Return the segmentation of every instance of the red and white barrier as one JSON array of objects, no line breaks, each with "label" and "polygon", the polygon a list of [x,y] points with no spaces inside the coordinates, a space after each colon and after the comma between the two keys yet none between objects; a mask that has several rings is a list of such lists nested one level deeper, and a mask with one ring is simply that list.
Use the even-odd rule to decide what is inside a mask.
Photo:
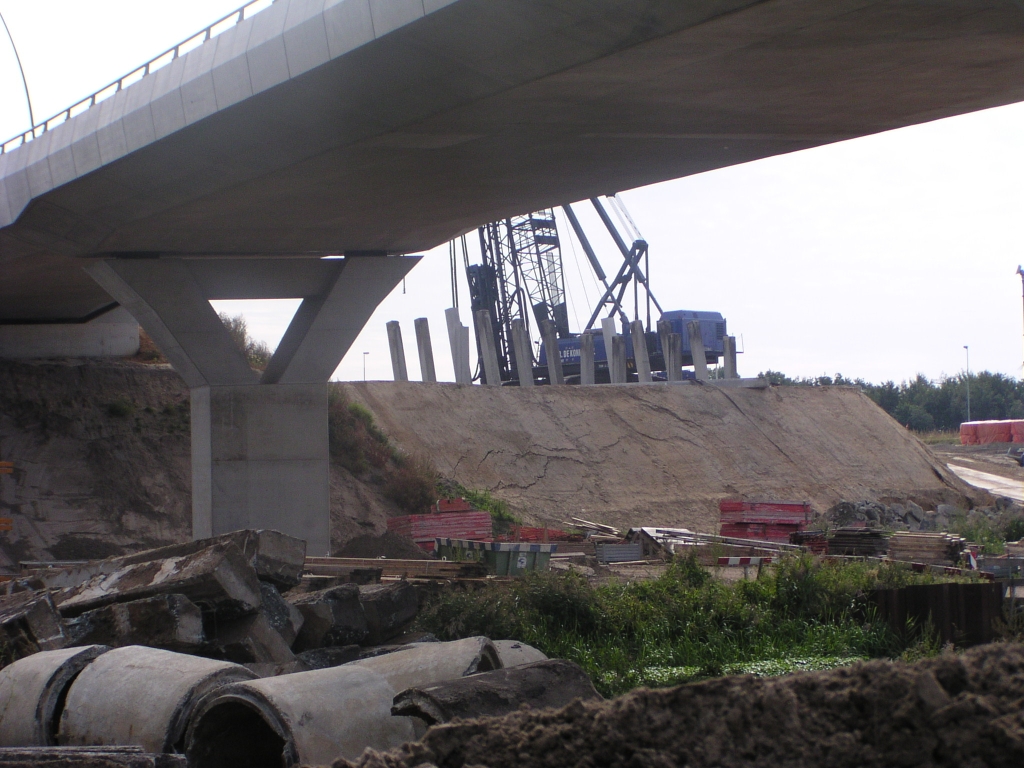
[{"label": "red and white barrier", "polygon": [[772,563],[772,557],[719,557],[717,562],[718,566],[758,566]]}]

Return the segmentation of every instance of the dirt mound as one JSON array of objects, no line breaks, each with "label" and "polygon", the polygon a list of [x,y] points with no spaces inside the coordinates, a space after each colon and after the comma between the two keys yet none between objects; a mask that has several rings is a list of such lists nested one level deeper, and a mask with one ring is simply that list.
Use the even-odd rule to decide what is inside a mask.
[{"label": "dirt mound", "polygon": [[334,768],[409,768],[430,763],[438,767],[539,768],[570,766],[640,768],[712,768],[795,768],[895,766],[939,766],[1011,768],[1024,764],[1024,646],[990,644],[958,656],[950,655],[909,665],[875,660],[848,668],[769,679],[731,677],[665,690],[640,690],[608,702],[572,704],[560,710],[524,711],[504,717],[456,722],[430,729],[421,741],[382,755],[368,751],[355,763],[339,760]]},{"label": "dirt mound", "polygon": [[429,559],[430,555],[418,547],[412,539],[390,532],[386,532],[378,536],[365,535],[350,539],[335,555],[341,557],[368,558],[384,557],[394,559]]},{"label": "dirt mound", "polygon": [[747,389],[691,385],[499,388],[437,384],[375,382],[344,384],[346,396],[365,405],[388,435],[410,454],[429,457],[441,473],[471,488],[490,490],[524,517],[558,524],[572,515],[618,526],[673,524],[707,532],[717,530],[719,499],[729,497],[809,500],[821,513],[843,499],[894,501],[911,499],[929,509],[939,502],[963,503],[968,489],[921,443],[858,390],[845,387],[782,387]]}]

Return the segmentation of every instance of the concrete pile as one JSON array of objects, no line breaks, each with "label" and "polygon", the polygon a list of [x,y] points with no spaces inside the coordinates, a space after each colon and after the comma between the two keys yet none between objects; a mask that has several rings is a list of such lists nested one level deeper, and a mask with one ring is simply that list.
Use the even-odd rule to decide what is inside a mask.
[{"label": "concrete pile", "polygon": [[[355,759],[367,746],[386,750],[421,736],[429,725],[485,705],[496,715],[526,704],[545,708],[596,695],[581,669],[565,662],[509,676],[507,668],[545,662],[540,651],[509,640],[496,645],[483,636],[446,643],[407,633],[420,605],[417,590],[407,581],[362,585],[342,582],[313,590],[303,575],[305,544],[273,531],[242,531],[211,539],[62,568],[44,569],[7,584],[0,598],[0,634],[15,662],[0,670],[0,768],[26,764],[80,765],[84,768],[169,768],[187,763],[194,768],[326,764],[341,756]],[[435,686],[480,677],[480,684],[441,690]],[[419,708],[395,710],[402,695]]]},{"label": "concrete pile", "polygon": [[118,647],[141,645],[243,664],[260,676],[327,666],[341,658],[337,653],[300,655],[305,652],[353,645],[347,656],[358,659],[360,647],[381,645],[403,632],[416,616],[419,601],[414,587],[404,582],[365,585],[343,584],[307,593],[302,577],[305,559],[305,543],[274,531],[241,531],[219,537],[63,568],[41,569],[8,584],[0,602],[0,634],[16,659],[44,650],[87,645]]}]

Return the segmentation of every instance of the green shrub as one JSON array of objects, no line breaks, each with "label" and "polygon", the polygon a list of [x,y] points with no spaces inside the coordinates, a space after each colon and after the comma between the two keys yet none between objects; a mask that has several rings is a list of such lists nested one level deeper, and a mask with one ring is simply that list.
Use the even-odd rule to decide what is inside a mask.
[{"label": "green shrub", "polygon": [[577,574],[534,573],[510,583],[494,583],[472,593],[450,588],[431,601],[420,614],[418,626],[446,640],[481,634],[496,639],[517,639],[534,645],[551,656],[569,659],[583,666],[605,695],[616,695],[639,685],[666,685],[730,672],[751,671],[763,674],[847,663],[859,657],[896,656],[923,639],[919,631],[902,640],[877,617],[868,598],[872,588],[932,582],[934,577],[894,565],[822,563],[807,557],[786,558],[755,580],[727,584],[714,578],[693,558],[676,558],[660,579],[594,587]]},{"label": "green shrub", "polygon": [[246,320],[243,315],[230,316],[225,313],[219,313],[219,317],[226,327],[233,341],[245,356],[250,367],[260,371],[265,370],[272,356],[273,352],[266,343],[254,340],[248,333]]}]

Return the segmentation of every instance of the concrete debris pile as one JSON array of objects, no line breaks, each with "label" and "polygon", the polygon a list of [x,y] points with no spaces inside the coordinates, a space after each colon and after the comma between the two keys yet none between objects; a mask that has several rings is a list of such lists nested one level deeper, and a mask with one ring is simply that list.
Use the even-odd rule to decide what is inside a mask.
[{"label": "concrete debris pile", "polygon": [[259,675],[305,670],[326,663],[322,655],[303,659],[302,653],[342,645],[354,646],[349,655],[358,658],[361,647],[379,645],[401,634],[416,616],[419,600],[414,586],[405,582],[360,585],[321,579],[316,590],[307,592],[311,579],[304,580],[305,543],[274,531],[241,531],[219,537],[61,568],[39,569],[4,586],[6,594],[0,597],[0,636],[11,646],[15,659],[43,650],[86,645],[122,646],[143,645],[247,665]]},{"label": "concrete debris pile", "polygon": [[926,510],[912,501],[888,505],[875,501],[843,501],[836,504],[825,513],[823,521],[832,528],[853,526],[880,527],[895,531],[928,532],[939,532],[948,530],[962,518],[969,522],[974,518],[982,518],[997,527],[1003,527],[1015,520],[1024,520],[1024,506],[1006,498],[998,498],[995,504],[983,507],[976,507],[968,511],[949,504],[939,504],[932,510]]},{"label": "concrete debris pile", "polygon": [[[407,631],[419,611],[418,589],[405,580],[360,585],[304,575],[305,544],[274,531],[241,531],[214,538],[110,559],[38,570],[7,584],[0,599],[0,633],[15,661],[0,671],[0,766],[65,765],[86,768],[177,768],[186,754],[191,768],[324,765],[341,756],[355,758],[368,746],[386,750],[421,736],[428,725],[478,710],[499,715],[522,706],[548,707],[597,696],[582,670],[567,662],[548,662],[541,652],[519,643],[476,637],[445,643]],[[460,688],[453,680],[482,680]]]}]

